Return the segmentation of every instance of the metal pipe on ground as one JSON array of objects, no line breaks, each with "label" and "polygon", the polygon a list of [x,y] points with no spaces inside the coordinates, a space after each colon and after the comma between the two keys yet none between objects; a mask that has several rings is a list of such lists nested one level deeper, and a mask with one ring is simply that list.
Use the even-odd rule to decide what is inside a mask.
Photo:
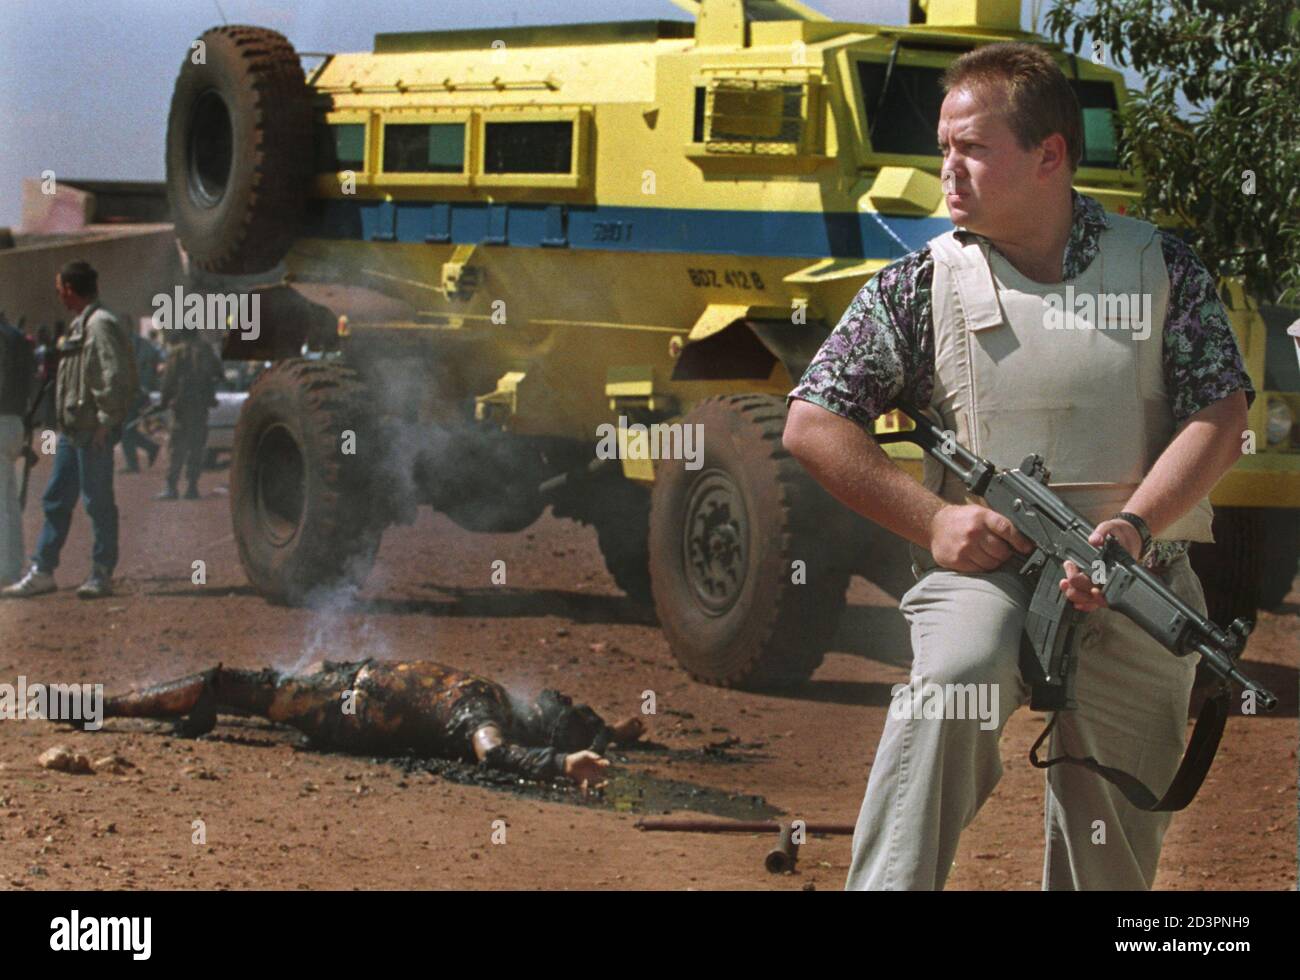
[{"label": "metal pipe on ground", "polygon": [[[670,831],[700,833],[759,833],[780,832],[782,824],[776,821],[730,821],[674,820],[655,818],[643,818],[634,824],[636,829],[651,831]],[[805,833],[844,836],[851,836],[854,831],[854,824],[814,823],[804,823],[803,829]]]},{"label": "metal pipe on ground", "polygon": [[[795,869],[800,844],[794,841],[794,822],[675,820],[649,818],[638,820],[634,826],[639,830],[700,833],[778,833],[778,843],[765,857],[764,866],[769,873],[777,874]],[[801,829],[804,834],[815,834],[851,836],[855,826],[848,824],[803,823]]]}]

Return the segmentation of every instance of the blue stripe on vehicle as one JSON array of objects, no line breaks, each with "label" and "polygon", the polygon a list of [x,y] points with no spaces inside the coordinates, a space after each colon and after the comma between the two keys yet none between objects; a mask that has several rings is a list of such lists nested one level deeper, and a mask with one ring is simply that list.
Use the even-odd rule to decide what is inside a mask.
[{"label": "blue stripe on vehicle", "polygon": [[870,212],[726,211],[722,210],[461,202],[396,202],[334,199],[312,203],[305,233],[310,237],[346,240],[468,244],[506,244],[518,247],[556,247],[635,252],[667,252],[820,258],[896,258],[954,227],[947,218],[893,216]]}]

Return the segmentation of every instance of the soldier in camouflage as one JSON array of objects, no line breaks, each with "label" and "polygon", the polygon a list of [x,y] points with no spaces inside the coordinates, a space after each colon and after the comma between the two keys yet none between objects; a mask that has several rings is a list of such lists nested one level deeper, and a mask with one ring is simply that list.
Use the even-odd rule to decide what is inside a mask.
[{"label": "soldier in camouflage", "polygon": [[160,395],[160,407],[173,410],[169,439],[169,456],[166,488],[154,497],[160,500],[174,500],[178,498],[177,486],[183,468],[187,479],[186,499],[199,499],[198,481],[202,470],[208,435],[208,412],[217,402],[216,391],[223,378],[222,363],[211,347],[195,330],[177,328],[172,334],[172,349],[166,361]]}]

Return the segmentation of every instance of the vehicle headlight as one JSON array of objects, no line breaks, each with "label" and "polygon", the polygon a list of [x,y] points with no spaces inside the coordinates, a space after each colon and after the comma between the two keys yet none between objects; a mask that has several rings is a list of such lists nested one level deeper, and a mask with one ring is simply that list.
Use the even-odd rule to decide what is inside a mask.
[{"label": "vehicle headlight", "polygon": [[1266,441],[1269,446],[1285,445],[1288,441],[1295,422],[1294,414],[1286,401],[1279,398],[1269,398],[1267,405],[1266,422]]}]

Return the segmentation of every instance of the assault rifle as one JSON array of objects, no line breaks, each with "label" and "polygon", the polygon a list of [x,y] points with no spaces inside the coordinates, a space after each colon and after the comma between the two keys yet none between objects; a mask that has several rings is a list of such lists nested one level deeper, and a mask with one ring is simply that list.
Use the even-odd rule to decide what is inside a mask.
[{"label": "assault rifle", "polygon": [[145,423],[152,423],[155,418],[165,412],[167,408],[161,405],[151,405],[150,407],[140,411],[132,421],[123,426],[123,432],[132,428],[140,428],[147,431],[151,426]]},{"label": "assault rifle", "polygon": [[39,457],[32,448],[31,444],[35,415],[46,393],[55,383],[55,378],[52,373],[42,383],[23,418],[23,445],[21,454],[23,465],[19,497],[19,511],[24,511],[31,470],[39,461]]},{"label": "assault rifle", "polygon": [[1008,563],[1019,563],[1018,574],[1035,583],[1027,614],[1021,652],[1021,671],[1030,687],[1032,709],[1055,712],[1075,709],[1075,633],[1085,615],[1072,607],[1059,587],[1067,559],[1093,578],[1110,608],[1126,616],[1176,657],[1196,653],[1221,683],[1203,709],[1183,763],[1168,792],[1160,801],[1133,777],[1088,759],[1062,757],[1039,764],[1036,751],[1056,721],[1055,716],[1031,751],[1031,762],[1040,769],[1065,760],[1083,765],[1117,784],[1134,805],[1150,810],[1180,810],[1193,798],[1215,754],[1228,709],[1228,683],[1237,684],[1270,711],[1278,699],[1236,666],[1253,624],[1237,618],[1224,630],[1187,604],[1154,574],[1139,563],[1115,537],[1107,535],[1099,548],[1088,541],[1095,527],[1047,486],[1050,474],[1041,455],[1028,454],[1017,469],[1002,469],[967,449],[910,404],[896,403],[916,424],[914,430],[876,435],[878,443],[910,441],[961,479],[967,490],[1007,519],[1035,546],[1028,556],[1014,555]]}]

